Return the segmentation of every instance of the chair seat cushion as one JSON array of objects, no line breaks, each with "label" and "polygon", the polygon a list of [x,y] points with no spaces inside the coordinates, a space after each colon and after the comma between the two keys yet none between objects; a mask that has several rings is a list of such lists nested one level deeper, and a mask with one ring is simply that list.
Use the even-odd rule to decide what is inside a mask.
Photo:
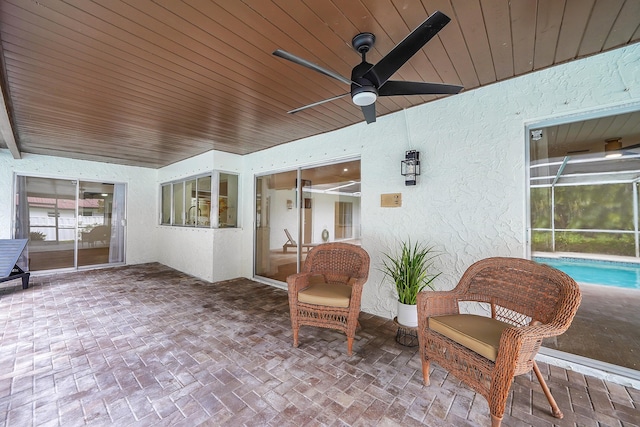
[{"label": "chair seat cushion", "polygon": [[500,338],[503,330],[513,325],[511,325],[494,319],[489,317],[469,314],[438,316],[429,318],[429,328],[439,333],[473,351],[492,361],[496,360],[498,352]]},{"label": "chair seat cushion", "polygon": [[352,287],[347,285],[336,283],[324,283],[324,281],[318,280],[310,280],[311,285],[303,289],[298,292],[298,300],[303,303],[328,306],[345,308],[350,306],[349,305]]}]

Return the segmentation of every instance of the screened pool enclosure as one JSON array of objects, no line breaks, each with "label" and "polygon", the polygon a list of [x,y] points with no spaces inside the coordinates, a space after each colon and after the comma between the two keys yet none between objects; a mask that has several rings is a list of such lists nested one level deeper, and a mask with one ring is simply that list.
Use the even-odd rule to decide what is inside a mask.
[{"label": "screened pool enclosure", "polygon": [[[608,157],[603,153],[578,153],[560,158],[535,160],[533,156],[530,165],[531,248],[533,252],[570,252],[600,254],[640,258],[639,211],[638,183],[640,179],[640,155],[637,149],[617,152],[618,157]],[[536,142],[532,141],[532,152]]]}]

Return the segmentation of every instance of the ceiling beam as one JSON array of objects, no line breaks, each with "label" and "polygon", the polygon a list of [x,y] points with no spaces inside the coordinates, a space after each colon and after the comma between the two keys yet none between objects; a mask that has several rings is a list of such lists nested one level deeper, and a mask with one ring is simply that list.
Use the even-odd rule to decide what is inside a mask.
[{"label": "ceiling beam", "polygon": [[15,159],[21,159],[21,154],[19,150],[15,139],[13,130],[4,98],[4,96],[0,96],[0,133],[4,141]]}]

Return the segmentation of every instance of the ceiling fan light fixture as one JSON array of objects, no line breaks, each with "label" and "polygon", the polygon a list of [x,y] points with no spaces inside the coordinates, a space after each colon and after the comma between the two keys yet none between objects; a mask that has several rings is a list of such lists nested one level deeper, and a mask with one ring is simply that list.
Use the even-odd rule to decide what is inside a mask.
[{"label": "ceiling fan light fixture", "polygon": [[614,138],[605,140],[605,157],[610,158],[621,157],[622,153],[621,151],[622,147],[621,138]]},{"label": "ceiling fan light fixture", "polygon": [[352,100],[355,105],[361,106],[367,106],[373,104],[377,98],[377,94],[374,88],[368,88],[364,87],[362,88],[358,88],[354,91],[352,96]]}]

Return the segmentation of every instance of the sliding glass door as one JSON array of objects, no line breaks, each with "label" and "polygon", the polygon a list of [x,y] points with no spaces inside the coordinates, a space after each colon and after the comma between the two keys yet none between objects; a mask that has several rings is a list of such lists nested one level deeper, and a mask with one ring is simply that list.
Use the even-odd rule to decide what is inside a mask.
[{"label": "sliding glass door", "polygon": [[30,271],[41,270],[71,268],[75,266],[76,195],[77,185],[75,181],[68,180],[31,177],[18,177],[17,183],[16,230],[15,238],[29,238],[28,246],[29,256],[28,266]]},{"label": "sliding glass door", "polygon": [[16,180],[15,238],[28,238],[28,260],[29,270],[36,271],[74,268],[124,262],[124,219],[125,185],[49,178],[18,176]]},{"label": "sliding glass door", "polygon": [[288,275],[296,272],[296,259],[298,228],[296,193],[296,171],[279,173],[261,176],[256,178],[256,207],[255,264],[254,269],[256,275],[280,281],[284,281]]},{"label": "sliding glass door", "polygon": [[95,183],[80,181],[80,189],[78,201],[78,249],[77,266],[85,266],[124,262],[124,184]]},{"label": "sliding glass door", "polygon": [[254,271],[255,275],[282,282],[286,282],[286,277],[299,271],[308,251],[316,245],[327,242],[344,241],[360,245],[360,160],[355,160],[327,165],[292,170],[256,177],[255,184],[256,227],[255,234],[255,260]]}]

